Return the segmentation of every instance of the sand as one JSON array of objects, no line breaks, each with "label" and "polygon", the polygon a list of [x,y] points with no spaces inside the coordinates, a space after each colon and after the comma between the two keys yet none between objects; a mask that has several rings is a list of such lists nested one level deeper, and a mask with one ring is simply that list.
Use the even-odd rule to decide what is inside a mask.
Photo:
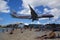
[{"label": "sand", "polygon": [[[43,32],[39,31],[41,32],[35,32],[35,29],[34,29],[31,31],[29,31],[29,29],[23,31],[25,32],[21,33],[20,29],[18,29],[14,31],[14,34],[10,35],[9,32],[0,33],[0,40],[41,40],[39,39],[34,39],[37,37],[43,35],[47,33],[46,31],[41,31]],[[57,39],[43,39],[46,40],[60,40],[60,39],[56,38]],[[58,33],[57,31],[56,33]]]}]

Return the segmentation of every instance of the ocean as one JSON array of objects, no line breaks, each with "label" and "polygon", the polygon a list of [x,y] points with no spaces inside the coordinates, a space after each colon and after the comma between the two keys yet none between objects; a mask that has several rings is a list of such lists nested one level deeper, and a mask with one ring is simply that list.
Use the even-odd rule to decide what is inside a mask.
[{"label": "ocean", "polygon": [[4,32],[11,31],[13,29],[11,28],[0,28],[0,32]]}]

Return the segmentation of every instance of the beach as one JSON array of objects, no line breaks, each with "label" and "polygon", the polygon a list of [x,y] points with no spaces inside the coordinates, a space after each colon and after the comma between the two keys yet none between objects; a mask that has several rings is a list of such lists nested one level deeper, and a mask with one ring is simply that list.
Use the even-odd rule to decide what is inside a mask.
[{"label": "beach", "polygon": [[[15,29],[13,34],[9,34],[9,32],[0,33],[0,40],[41,40],[39,39],[35,39],[36,37],[41,36],[49,32],[47,31],[42,31],[36,32],[35,29],[31,29],[33,30],[31,31],[28,29],[23,31],[23,32],[22,34],[20,29],[15,30],[17,29]],[[60,40],[60,38],[56,38],[54,39],[43,39],[46,40]],[[60,35],[60,32],[56,32],[57,36],[56,34],[57,37],[59,33]]]}]

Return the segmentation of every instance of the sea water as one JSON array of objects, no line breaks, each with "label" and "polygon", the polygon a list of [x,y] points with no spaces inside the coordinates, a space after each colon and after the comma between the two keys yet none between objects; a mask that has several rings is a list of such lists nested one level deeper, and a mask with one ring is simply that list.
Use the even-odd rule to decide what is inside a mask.
[{"label": "sea water", "polygon": [[0,32],[7,32],[12,30],[12,28],[0,28]]}]

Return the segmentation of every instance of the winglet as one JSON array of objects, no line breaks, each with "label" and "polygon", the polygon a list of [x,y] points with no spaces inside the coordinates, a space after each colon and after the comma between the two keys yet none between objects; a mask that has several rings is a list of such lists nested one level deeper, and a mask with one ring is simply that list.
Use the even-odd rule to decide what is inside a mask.
[{"label": "winglet", "polygon": [[14,18],[16,18],[16,14],[17,14],[15,10],[11,10],[11,11],[10,15]]}]

